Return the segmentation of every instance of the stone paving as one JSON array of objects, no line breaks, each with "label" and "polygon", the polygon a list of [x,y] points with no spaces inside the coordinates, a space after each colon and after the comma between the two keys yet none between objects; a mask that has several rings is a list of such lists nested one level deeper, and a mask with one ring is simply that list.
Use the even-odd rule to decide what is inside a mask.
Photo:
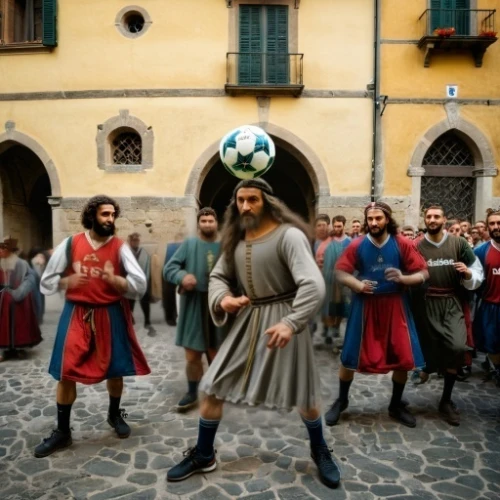
[{"label": "stone paving", "polygon": [[[165,478],[168,468],[181,459],[184,450],[195,443],[197,432],[197,410],[185,415],[176,414],[172,409],[185,390],[183,351],[174,346],[174,329],[163,324],[161,307],[154,305],[156,335],[139,328],[139,337],[152,369],[151,376],[127,379],[123,401],[133,433],[129,439],[119,440],[106,422],[108,399],[104,384],[79,388],[72,419],[74,445],[45,459],[34,459],[33,447],[49,434],[55,423],[55,384],[47,370],[60,304],[60,300],[51,298],[43,330],[45,340],[22,361],[14,360],[0,364],[0,499],[76,499],[102,500],[114,498],[131,500],[176,499],[210,500],[235,498],[257,500],[349,499],[368,500],[377,498],[406,499],[465,499],[498,500],[500,496],[500,391],[490,382],[483,382],[478,359],[474,366],[474,374],[467,382],[457,383],[454,400],[462,410],[462,425],[454,429],[441,420],[436,408],[443,381],[435,378],[423,386],[409,386],[405,394],[419,421],[415,429],[404,428],[388,418],[387,408],[391,387],[390,376],[357,376],[351,390],[350,406],[336,427],[325,429],[327,441],[332,445],[343,472],[343,486],[333,492],[318,482],[315,465],[310,460],[306,431],[297,414],[228,405],[216,441],[219,465],[214,473],[194,476],[181,483],[167,483]],[[329,351],[318,349],[317,356],[321,379],[324,406],[330,404],[337,391],[336,377],[338,358]]]}]

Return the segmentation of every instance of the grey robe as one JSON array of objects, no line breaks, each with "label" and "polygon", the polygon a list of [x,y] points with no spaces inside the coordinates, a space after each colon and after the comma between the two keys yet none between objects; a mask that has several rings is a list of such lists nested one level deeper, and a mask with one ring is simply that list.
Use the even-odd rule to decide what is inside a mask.
[{"label": "grey robe", "polygon": [[[325,295],[324,281],[311,253],[311,249],[306,237],[299,229],[284,224],[256,241],[238,243],[235,254],[236,276],[230,276],[223,255],[210,275],[209,288],[209,308],[215,323],[221,326],[227,319],[227,315],[216,310],[224,296],[230,293],[230,289],[236,279],[253,304],[240,310],[228,335],[200,384],[200,391],[233,402],[242,402],[252,405],[264,404],[269,407],[288,409],[295,407],[307,409],[319,406],[321,395],[308,323],[318,310]],[[294,335],[286,347],[269,349],[267,345],[270,338],[264,331],[280,322],[284,322],[292,328]]]}]

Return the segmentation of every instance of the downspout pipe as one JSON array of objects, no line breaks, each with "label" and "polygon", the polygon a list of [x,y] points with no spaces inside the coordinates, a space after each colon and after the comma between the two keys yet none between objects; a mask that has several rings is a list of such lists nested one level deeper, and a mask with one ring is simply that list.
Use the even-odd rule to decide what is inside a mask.
[{"label": "downspout pipe", "polygon": [[374,0],[374,57],[373,80],[373,127],[372,148],[371,193],[371,201],[376,201],[382,196],[383,190],[383,172],[382,159],[381,136],[380,96],[380,77],[381,29],[381,0]]}]

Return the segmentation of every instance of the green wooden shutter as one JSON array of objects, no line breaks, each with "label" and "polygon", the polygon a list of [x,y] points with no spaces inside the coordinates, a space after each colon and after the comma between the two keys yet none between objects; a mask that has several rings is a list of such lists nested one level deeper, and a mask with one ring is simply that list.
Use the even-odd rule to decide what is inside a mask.
[{"label": "green wooden shutter", "polygon": [[288,42],[288,6],[266,6],[266,23],[267,27],[266,34],[266,64],[267,82],[271,84],[289,84]]},{"label": "green wooden shutter", "polygon": [[239,79],[239,84],[258,84],[262,83],[262,51],[261,17],[262,7],[253,5],[240,5],[239,10],[239,63],[238,67]]},{"label": "green wooden shutter", "polygon": [[470,11],[469,13],[470,5],[470,0],[452,0],[454,10],[455,9],[467,9],[467,11],[457,10],[456,17],[456,21],[455,26],[457,35],[470,35]]},{"label": "green wooden shutter", "polygon": [[43,0],[42,10],[43,26],[43,36],[42,41],[43,45],[48,46],[57,46],[56,29],[56,22],[57,0]]}]

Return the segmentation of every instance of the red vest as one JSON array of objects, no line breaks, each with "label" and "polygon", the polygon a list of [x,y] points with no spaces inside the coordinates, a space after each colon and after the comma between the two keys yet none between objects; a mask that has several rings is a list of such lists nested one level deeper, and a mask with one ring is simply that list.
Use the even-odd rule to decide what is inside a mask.
[{"label": "red vest", "polygon": [[94,250],[90,244],[85,233],[79,233],[72,238],[70,267],[69,265],[66,275],[74,274],[79,270],[91,279],[88,285],[67,290],[66,295],[67,300],[74,302],[89,304],[107,304],[119,301],[123,297],[116,289],[102,279],[105,263],[109,262],[113,265],[115,274],[125,276],[120,263],[120,248],[124,244],[122,240],[114,237],[97,250]]}]

